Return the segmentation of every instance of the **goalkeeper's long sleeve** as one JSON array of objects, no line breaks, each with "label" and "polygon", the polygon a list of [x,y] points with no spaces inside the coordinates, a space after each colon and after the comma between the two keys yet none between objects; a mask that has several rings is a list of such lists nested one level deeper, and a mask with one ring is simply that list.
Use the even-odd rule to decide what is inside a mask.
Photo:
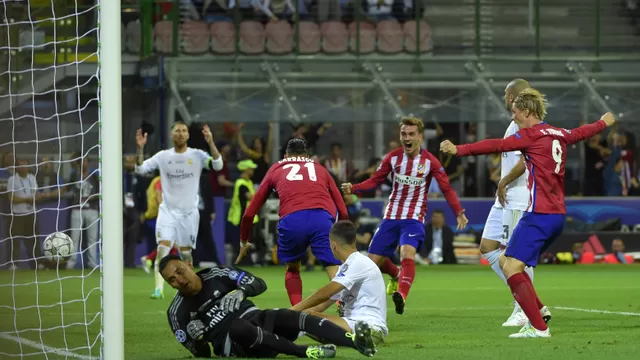
[{"label": "goalkeeper's long sleeve", "polygon": [[240,271],[240,275],[237,280],[238,288],[242,290],[246,297],[252,297],[257,296],[261,294],[267,290],[267,286],[264,280],[250,273],[243,270],[238,269],[235,271]]},{"label": "goalkeeper's long sleeve", "polygon": [[267,290],[267,285],[263,280],[247,271],[233,267],[215,267],[210,269],[203,270],[197,273],[205,282],[212,281],[216,282],[218,281],[222,282],[228,291],[239,289],[243,291],[246,297],[252,297],[260,295]]}]

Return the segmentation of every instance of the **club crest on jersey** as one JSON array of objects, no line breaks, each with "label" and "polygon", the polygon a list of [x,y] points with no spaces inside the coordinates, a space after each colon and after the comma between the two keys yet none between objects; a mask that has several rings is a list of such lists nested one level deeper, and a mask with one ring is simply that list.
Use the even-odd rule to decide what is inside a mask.
[{"label": "club crest on jersey", "polygon": [[192,165],[193,164],[193,160],[189,158],[187,161],[188,165]]},{"label": "club crest on jersey", "polygon": [[425,165],[423,164],[419,164],[417,168],[418,174],[419,175],[424,175],[425,171]]},{"label": "club crest on jersey", "polygon": [[237,280],[239,273],[236,271],[235,270],[231,270],[230,272],[229,270],[228,277],[232,280]]},{"label": "club crest on jersey", "polygon": [[187,341],[187,336],[185,332],[183,330],[179,329],[175,332],[175,336],[177,340],[181,343],[183,343]]}]

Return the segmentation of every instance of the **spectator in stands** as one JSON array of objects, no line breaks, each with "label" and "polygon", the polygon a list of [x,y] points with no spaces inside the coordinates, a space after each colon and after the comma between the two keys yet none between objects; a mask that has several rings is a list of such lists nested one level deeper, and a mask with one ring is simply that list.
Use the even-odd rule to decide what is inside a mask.
[{"label": "spectator in stands", "polygon": [[350,171],[350,166],[349,162],[344,157],[342,151],[342,145],[336,142],[331,144],[331,153],[329,157],[324,161],[324,165],[329,171],[337,180],[339,184],[345,183],[349,177]]},{"label": "spectator in stands", "polygon": [[598,134],[584,143],[585,151],[585,178],[583,192],[583,196],[602,196],[604,193],[604,182],[603,173],[605,165],[605,158],[610,152],[610,150],[606,148],[600,134]]},{"label": "spectator in stands", "polygon": [[260,137],[254,137],[252,141],[251,148],[245,143],[242,132],[244,124],[239,124],[236,135],[238,144],[241,150],[247,157],[255,162],[257,166],[254,172],[253,180],[257,187],[262,181],[271,164],[271,155],[273,144],[273,130],[274,124],[270,121],[268,136],[266,141]]},{"label": "spectator in stands", "polygon": [[425,239],[420,254],[424,259],[428,259],[430,264],[456,264],[457,260],[455,255],[453,246],[454,234],[452,229],[446,225],[444,211],[437,209],[433,211],[431,222],[425,225]]},{"label": "spectator in stands", "polygon": [[631,134],[622,131],[618,133],[617,141],[620,148],[620,156],[622,164],[621,172],[622,192],[624,196],[628,196],[634,189],[639,187],[637,176],[637,170],[634,151],[635,151],[635,144],[630,140]]},{"label": "spectator in stands", "polygon": [[[477,176],[477,156],[470,156],[463,159],[464,169],[464,187],[462,195],[466,197],[478,197],[478,185],[476,180]],[[468,123],[466,127],[465,138],[465,143],[473,143],[477,141],[477,123]]]},{"label": "spectator in stands", "polygon": [[623,163],[621,159],[621,153],[620,140],[618,134],[613,134],[612,139],[612,144],[611,149],[607,149],[610,154],[607,159],[606,165],[603,169],[602,176],[604,188],[604,195],[609,196],[621,196],[625,195],[622,180],[621,172],[623,167]]},{"label": "spectator in stands", "polygon": [[[452,188],[454,189],[459,196],[461,196],[462,186],[462,178],[464,174],[464,167],[462,164],[461,158],[450,154],[445,154],[439,151],[432,154],[439,156],[438,157],[448,176],[448,178]],[[446,140],[453,141],[455,139],[450,138]]]},{"label": "spectator in stands", "polygon": [[375,224],[370,224],[362,225],[359,213],[351,214],[350,212],[350,219],[356,227],[357,234],[356,235],[356,246],[357,250],[361,252],[366,254],[367,251],[372,238],[376,230]]},{"label": "spectator in stands", "polygon": [[228,164],[228,157],[231,150],[231,145],[224,141],[218,141],[217,145],[221,155],[224,162],[223,168],[218,171],[213,170],[209,171],[209,175],[212,194],[213,197],[218,197],[223,198],[228,196],[228,190],[233,188],[234,183],[230,180]]},{"label": "spectator in stands", "polygon": [[141,225],[140,220],[140,216],[145,212],[145,198],[146,182],[144,177],[135,174],[136,157],[132,156],[124,156],[123,189],[124,198],[123,209],[123,220],[124,258],[124,265],[128,268],[135,268],[135,252],[137,244],[140,240]]},{"label": "spectator in stands", "polygon": [[[373,176],[378,167],[380,166],[381,160],[380,158],[374,158],[369,161],[368,167],[362,170],[355,172],[351,178],[352,183],[359,183],[364,181],[368,179]],[[361,198],[375,198],[377,193],[377,188],[375,188],[370,190],[359,193]],[[340,184],[344,182],[340,182]]]},{"label": "spectator in stands", "polygon": [[41,190],[52,190],[50,188],[56,186],[60,184],[60,180],[57,173],[56,169],[54,169],[54,163],[50,157],[44,157],[40,160],[42,164],[38,166],[36,177],[37,182]]},{"label": "spectator in stands", "polygon": [[611,253],[604,256],[604,263],[613,264],[629,264],[633,262],[633,259],[629,256],[625,254],[625,247],[624,242],[620,239],[613,239],[611,247]]},{"label": "spectator in stands", "polygon": [[7,180],[7,186],[8,198],[11,205],[11,212],[9,225],[9,236],[11,240],[11,269],[17,269],[17,263],[20,259],[20,254],[21,244],[24,244],[28,256],[30,266],[33,270],[38,266],[36,258],[41,256],[41,248],[40,243],[37,239],[37,224],[35,203],[51,198],[52,195],[58,193],[37,193],[38,187],[36,178],[29,169],[29,163],[23,159],[17,159],[16,164],[15,173]]},{"label": "spectator in stands", "polygon": [[[82,265],[88,268],[93,268],[98,265],[98,249],[97,242],[99,234],[99,228],[98,224],[99,216],[99,199],[100,183],[98,171],[90,169],[89,165],[88,156],[75,160],[75,169],[68,181],[67,192],[70,193],[72,198],[70,202],[71,210],[70,219],[71,237],[74,242],[75,250],[79,252],[86,246],[87,262],[84,264],[84,256]],[[77,256],[72,256],[67,263],[67,268],[72,269],[76,266]],[[83,230],[86,231],[86,241],[83,241]],[[85,250],[80,253],[85,255]]]},{"label": "spectator in stands", "polygon": [[311,126],[302,124],[296,125],[293,128],[292,136],[285,141],[281,147],[280,154],[280,159],[284,158],[286,147],[288,141],[294,138],[302,138],[306,140],[310,154],[311,156],[315,151],[315,147],[319,139],[324,133],[328,129],[333,126],[331,123],[318,123]]},{"label": "spectator in stands", "polygon": [[572,253],[573,263],[577,264],[581,263],[582,255],[584,251],[584,243],[582,242],[577,242],[572,245]]}]

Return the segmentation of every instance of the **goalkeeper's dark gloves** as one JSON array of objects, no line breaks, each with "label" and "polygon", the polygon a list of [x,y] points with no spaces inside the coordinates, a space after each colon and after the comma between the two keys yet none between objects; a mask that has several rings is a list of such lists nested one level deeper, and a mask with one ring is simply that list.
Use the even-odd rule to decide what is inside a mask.
[{"label": "goalkeeper's dark gloves", "polygon": [[187,333],[189,337],[195,340],[201,340],[203,336],[205,331],[205,327],[204,323],[200,320],[199,319],[195,319],[190,321],[187,326]]},{"label": "goalkeeper's dark gloves", "polygon": [[245,297],[244,291],[240,289],[236,289],[228,293],[221,299],[220,303],[220,307],[223,311],[231,313],[240,309],[241,304]]}]

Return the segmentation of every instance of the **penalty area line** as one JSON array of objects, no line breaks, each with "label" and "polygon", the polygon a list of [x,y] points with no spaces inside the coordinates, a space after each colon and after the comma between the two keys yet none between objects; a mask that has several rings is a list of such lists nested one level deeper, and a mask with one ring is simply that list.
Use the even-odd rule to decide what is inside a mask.
[{"label": "penalty area line", "polygon": [[564,310],[569,311],[573,311],[591,313],[606,314],[610,315],[633,316],[640,316],[640,313],[636,312],[629,312],[613,311],[603,310],[591,309],[577,308],[569,307],[555,306],[551,306],[552,309]]},{"label": "penalty area line", "polygon": [[65,349],[52,347],[24,338],[20,338],[16,336],[5,334],[0,334],[0,339],[4,339],[18,343],[33,348],[40,350],[47,354],[53,354],[63,356],[67,358],[72,358],[86,360],[95,360],[100,358],[94,357],[74,353]]}]

